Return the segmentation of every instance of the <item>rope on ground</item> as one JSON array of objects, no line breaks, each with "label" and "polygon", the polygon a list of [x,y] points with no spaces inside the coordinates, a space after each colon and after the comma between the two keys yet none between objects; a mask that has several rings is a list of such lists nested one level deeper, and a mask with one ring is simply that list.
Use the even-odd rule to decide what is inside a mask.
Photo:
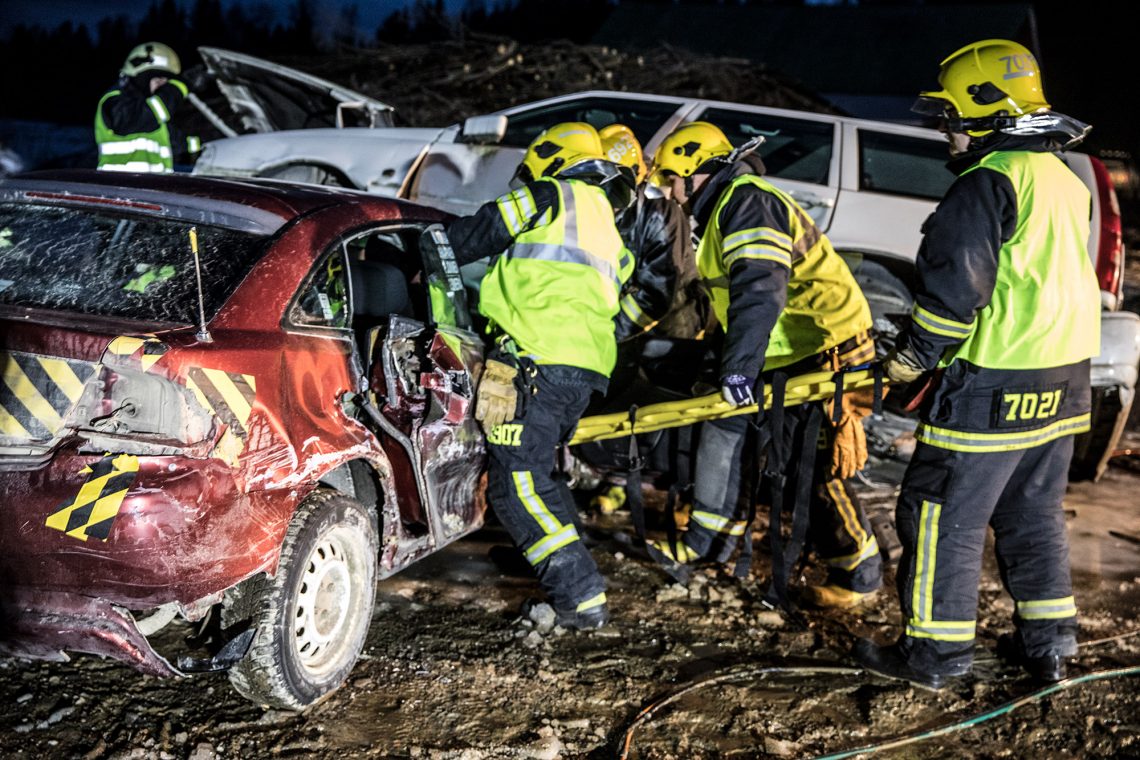
[{"label": "rope on ground", "polygon": [[[969,728],[1007,714],[1025,705],[1036,702],[1052,694],[1089,682],[1111,678],[1140,675],[1140,666],[1135,666],[1094,672],[1060,681],[1003,704],[998,707],[963,720],[925,731],[912,733],[881,743],[816,757],[815,760],[838,760],[863,754],[875,753],[904,746]],[[860,668],[829,666],[801,666],[797,667],[768,667],[737,670],[697,681],[650,704],[638,713],[626,730],[620,760],[627,760],[633,744],[633,737],[638,728],[661,709],[690,693],[716,684],[736,681],[755,676],[780,675],[812,676],[817,675],[851,675],[865,672]],[[1140,635],[1140,628],[1126,633],[1080,643],[1079,647],[1091,647]]]},{"label": "rope on ground", "polygon": [[937,728],[907,735],[886,742],[816,757],[815,760],[838,760],[864,754],[882,752],[973,727],[990,720],[1007,714],[1025,705],[1034,703],[1052,694],[1087,682],[1118,677],[1140,675],[1140,665],[1118,669],[1099,671],[1067,679],[1037,690],[1020,698],[1007,702],[996,708],[969,718]]},{"label": "rope on ground", "polygon": [[808,676],[819,675],[853,675],[862,672],[859,668],[832,666],[773,667],[749,668],[725,673],[698,681],[652,703],[639,712],[626,730],[620,760],[627,760],[632,746],[634,734],[641,724],[647,721],[660,709],[676,701],[687,694],[716,684],[740,680],[745,678],[775,674]]}]

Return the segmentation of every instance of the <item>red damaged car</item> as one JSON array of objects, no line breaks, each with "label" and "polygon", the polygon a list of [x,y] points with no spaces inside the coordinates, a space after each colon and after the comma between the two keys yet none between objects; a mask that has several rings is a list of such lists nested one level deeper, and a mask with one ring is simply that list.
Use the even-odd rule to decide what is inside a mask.
[{"label": "red damaged car", "polygon": [[[298,709],[320,700],[344,682],[362,647],[372,613],[375,583],[481,525],[484,441],[470,410],[483,347],[468,321],[463,285],[436,211],[371,195],[270,182],[56,171],[0,181],[0,652],[24,658],[66,659],[65,650],[111,656],[157,676],[227,668],[237,690],[258,703]],[[176,616],[198,622],[210,615],[221,622],[207,657],[166,659],[147,639]]]}]

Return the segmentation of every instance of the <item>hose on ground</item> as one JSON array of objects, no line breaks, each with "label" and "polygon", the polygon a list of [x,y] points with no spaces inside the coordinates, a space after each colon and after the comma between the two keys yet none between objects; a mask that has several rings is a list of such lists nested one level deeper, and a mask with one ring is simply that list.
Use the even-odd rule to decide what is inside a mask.
[{"label": "hose on ground", "polygon": [[[1105,679],[1140,675],[1140,666],[1129,667],[1098,671],[1066,679],[1044,687],[977,715],[932,729],[905,735],[879,743],[817,757],[813,760],[836,760],[893,749],[974,727],[1056,693],[1085,683]],[[776,675],[812,676],[819,675],[851,675],[864,672],[861,668],[830,666],[809,666],[787,667],[772,666],[736,670],[702,679],[656,701],[642,709],[629,725],[624,736],[620,760],[628,760],[636,730],[661,709],[690,693],[720,683],[726,683],[759,676]],[[1080,647],[1089,647],[1140,635],[1140,629],[1117,635],[1080,643]]]}]

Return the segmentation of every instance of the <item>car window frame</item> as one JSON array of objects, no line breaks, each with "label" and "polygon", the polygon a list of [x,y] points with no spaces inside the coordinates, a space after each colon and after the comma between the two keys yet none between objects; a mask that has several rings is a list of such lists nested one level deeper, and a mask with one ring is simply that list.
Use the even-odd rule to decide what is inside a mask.
[{"label": "car window frame", "polygon": [[[679,112],[687,113],[691,110],[693,101],[682,97],[661,95],[624,93],[619,91],[589,90],[546,99],[506,109],[496,112],[507,117],[509,131],[511,119],[540,109],[592,99],[625,100],[634,103],[649,103],[675,106],[673,113],[664,119],[661,126],[645,141],[644,147],[647,151],[651,145],[655,145],[663,134],[663,130],[670,129],[679,121]],[[527,145],[516,145],[507,143],[505,134],[504,140],[498,143],[499,147],[506,148],[525,149]]]},{"label": "car window frame", "polygon": [[[909,134],[901,131],[878,129],[862,124],[854,124],[853,129],[855,169],[855,188],[859,192],[938,204],[942,200],[946,191],[936,197],[874,187],[867,187],[864,182],[865,153],[863,133],[874,134],[897,139],[929,142],[942,150],[944,159],[943,163],[951,159],[944,139],[936,140],[922,134]],[[954,174],[947,168],[948,177],[947,192],[954,179]]]}]

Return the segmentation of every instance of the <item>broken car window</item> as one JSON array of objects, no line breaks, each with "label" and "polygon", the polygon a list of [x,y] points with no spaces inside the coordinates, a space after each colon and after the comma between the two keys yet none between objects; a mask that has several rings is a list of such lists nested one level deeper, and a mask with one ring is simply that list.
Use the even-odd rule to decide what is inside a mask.
[{"label": "broken car window", "polygon": [[[198,320],[198,291],[188,223],[149,217],[135,217],[85,209],[8,203],[0,204],[0,304],[148,321],[195,324]],[[212,318],[265,251],[266,238],[222,228],[197,226],[206,318]]]}]

